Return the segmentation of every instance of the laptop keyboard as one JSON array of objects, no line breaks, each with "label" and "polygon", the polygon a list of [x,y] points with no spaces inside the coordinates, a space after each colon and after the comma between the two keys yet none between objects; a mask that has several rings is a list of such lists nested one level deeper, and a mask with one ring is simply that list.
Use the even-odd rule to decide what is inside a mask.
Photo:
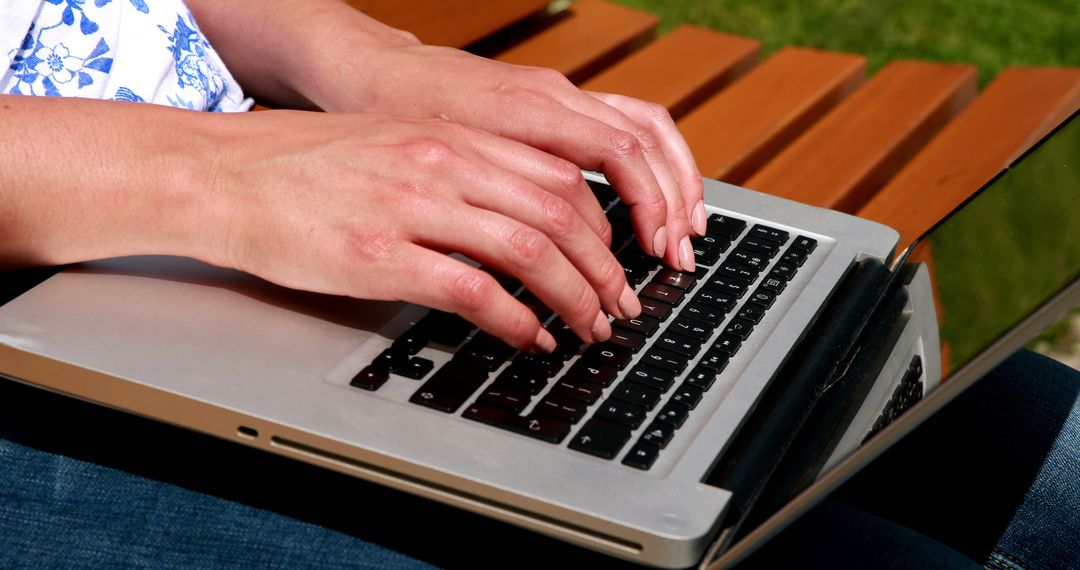
[{"label": "laptop keyboard", "polygon": [[[691,238],[699,268],[692,274],[663,267],[658,259],[644,253],[635,243],[628,209],[606,185],[589,183],[613,225],[612,247],[643,307],[638,318],[612,321],[612,337],[604,343],[586,346],[551,310],[514,280],[499,275],[500,283],[538,316],[558,342],[552,354],[530,354],[517,351],[456,315],[431,310],[351,380],[352,387],[377,391],[392,374],[423,381],[409,402],[554,444],[568,442],[569,449],[610,460],[630,445],[621,463],[647,471],[777,299],[817,245],[816,240],[760,224],[751,225],[732,216],[714,214],[708,219],[706,236]],[[454,348],[454,358],[437,368],[432,361],[416,355],[429,343]]]}]

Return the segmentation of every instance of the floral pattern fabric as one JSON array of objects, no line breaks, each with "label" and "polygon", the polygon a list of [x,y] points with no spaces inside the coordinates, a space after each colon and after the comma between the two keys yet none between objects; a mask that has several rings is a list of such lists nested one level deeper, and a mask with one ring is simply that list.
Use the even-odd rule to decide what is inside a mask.
[{"label": "floral pattern fabric", "polygon": [[[0,61],[7,62],[6,69],[0,70],[0,93],[23,95],[65,96],[156,103],[194,110],[213,111],[245,111],[252,105],[201,32],[182,0],[0,0],[0,7],[13,13],[0,23]],[[27,28],[14,34],[12,28],[19,26],[18,10],[28,13],[36,7]]]}]

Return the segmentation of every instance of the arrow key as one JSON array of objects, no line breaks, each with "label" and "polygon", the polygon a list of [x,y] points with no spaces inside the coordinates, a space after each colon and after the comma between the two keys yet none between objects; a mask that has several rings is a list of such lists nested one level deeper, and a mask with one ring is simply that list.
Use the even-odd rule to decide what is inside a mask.
[{"label": "arrow key", "polygon": [[673,436],[676,428],[672,424],[658,420],[651,423],[642,435],[639,441],[649,442],[663,449],[669,443]]}]

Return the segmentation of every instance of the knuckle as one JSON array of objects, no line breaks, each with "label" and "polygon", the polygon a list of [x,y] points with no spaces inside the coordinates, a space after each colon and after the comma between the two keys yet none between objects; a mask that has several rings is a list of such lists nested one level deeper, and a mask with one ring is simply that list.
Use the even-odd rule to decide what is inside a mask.
[{"label": "knuckle", "polygon": [[613,231],[611,225],[605,217],[601,217],[597,228],[596,229],[596,233],[599,239],[606,245],[610,245],[613,238]]},{"label": "knuckle", "polygon": [[543,197],[542,212],[547,227],[552,235],[566,235],[570,233],[575,229],[577,220],[576,212],[571,204],[558,196],[552,194],[548,194]]},{"label": "knuckle", "polygon": [[646,102],[645,113],[651,123],[655,125],[665,125],[668,123],[673,123],[673,120],[667,108],[660,104],[652,102]]},{"label": "knuckle", "polygon": [[546,257],[552,242],[541,231],[528,227],[522,227],[512,231],[507,241],[515,258],[513,262],[524,267],[531,266],[539,262]]},{"label": "knuckle", "polygon": [[549,85],[557,87],[566,87],[572,85],[565,75],[555,69],[544,67],[530,67],[529,71],[531,78],[538,83],[545,85]]},{"label": "knuckle", "polygon": [[460,312],[475,312],[487,306],[495,292],[497,285],[493,278],[481,272],[473,270],[467,270],[460,273],[449,282],[448,294],[453,305]]},{"label": "knuckle", "polygon": [[521,347],[530,345],[536,337],[539,327],[539,323],[530,311],[523,306],[519,305],[518,310],[514,311],[514,315],[510,320],[507,326],[507,334],[512,345]]},{"label": "knuckle", "polygon": [[599,299],[593,290],[587,287],[581,287],[580,291],[574,302],[570,307],[570,315],[573,319],[591,323],[600,310]]},{"label": "knuckle", "polygon": [[455,154],[452,148],[446,143],[436,138],[430,137],[421,137],[410,140],[405,144],[406,150],[410,157],[414,160],[421,164],[429,166],[438,166],[445,165]]},{"label": "knuckle", "polygon": [[651,153],[660,148],[659,138],[651,132],[646,130],[641,130],[634,135],[637,140],[641,150],[646,153]]},{"label": "knuckle", "polygon": [[552,174],[563,194],[567,195],[582,189],[584,182],[580,168],[572,163],[568,161],[559,160],[554,163],[552,169]]},{"label": "knuckle", "polygon": [[620,130],[614,130],[609,137],[609,145],[612,151],[619,158],[628,158],[637,155],[641,153],[641,144],[637,137],[628,132]]},{"label": "knuckle", "polygon": [[614,257],[609,255],[601,265],[599,272],[599,278],[603,286],[608,287],[619,285],[625,280],[625,273],[623,269],[615,259]]}]

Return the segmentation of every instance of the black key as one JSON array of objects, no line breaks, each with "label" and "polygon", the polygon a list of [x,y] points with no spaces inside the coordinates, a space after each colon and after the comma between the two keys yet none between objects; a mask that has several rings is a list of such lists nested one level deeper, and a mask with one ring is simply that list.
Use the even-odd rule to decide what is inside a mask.
[{"label": "black key", "polygon": [[466,361],[488,370],[493,371],[501,366],[516,350],[512,347],[482,332],[471,340],[454,356],[454,360],[461,360]]},{"label": "black key", "polygon": [[715,247],[699,246],[694,246],[694,252],[696,263],[704,265],[714,265],[719,259],[722,253],[720,249]]},{"label": "black key", "polygon": [[781,261],[774,265],[769,274],[770,277],[777,277],[782,279],[789,280],[793,277],[797,271],[797,267],[795,265]]},{"label": "black key", "polygon": [[680,354],[688,358],[692,358],[700,349],[700,341],[674,333],[669,330],[662,335],[657,341],[654,346]]},{"label": "black key", "polygon": [[610,250],[614,252],[618,250],[629,242],[634,237],[634,231],[630,223],[619,220],[611,222],[612,232],[612,236]]},{"label": "black key", "polygon": [[548,307],[534,295],[528,291],[524,291],[517,296],[518,301],[523,304],[533,312],[541,323],[545,322],[549,318],[554,314],[554,311]]},{"label": "black key", "polygon": [[759,238],[748,236],[740,242],[739,247],[752,251],[764,254],[770,257],[774,257],[779,250],[779,246],[775,242]]},{"label": "black key", "polygon": [[742,279],[730,277],[726,275],[714,275],[706,284],[706,288],[712,289],[732,295],[737,299],[742,297],[749,288],[749,282]]},{"label": "black key", "polygon": [[627,349],[606,342],[592,346],[582,355],[581,360],[593,365],[600,365],[611,366],[618,370],[622,370],[629,362],[633,357],[633,353]]},{"label": "black key", "polygon": [[552,355],[563,360],[567,360],[578,352],[584,343],[570,327],[560,318],[556,318],[545,327],[552,335],[555,339],[557,344],[556,349]]},{"label": "black key", "polygon": [[624,425],[594,418],[586,422],[582,428],[571,440],[568,448],[606,459],[611,459],[615,457],[629,438],[631,429]]},{"label": "black key", "polygon": [[791,247],[805,251],[807,254],[811,253],[816,249],[817,241],[811,238],[803,236],[796,236],[791,246]]},{"label": "black key", "polygon": [[493,385],[505,386],[526,392],[532,395],[536,395],[546,387],[548,382],[548,378],[537,370],[524,368],[516,365],[512,365],[499,375],[493,383]]},{"label": "black key", "polygon": [[710,327],[715,328],[723,322],[725,316],[724,312],[710,305],[694,301],[692,301],[680,311],[680,315],[700,321],[706,324]]},{"label": "black key", "polygon": [[504,409],[486,406],[482,404],[473,404],[468,407],[464,413],[464,417],[551,443],[559,443],[567,436],[571,428],[570,423],[550,416],[542,415],[535,415],[523,417]]},{"label": "black key", "polygon": [[757,325],[763,317],[766,310],[763,307],[750,303],[746,303],[736,314],[737,317],[750,321]]},{"label": "black key", "polygon": [[710,268],[700,265],[696,265],[694,273],[695,278],[699,281],[709,274]]},{"label": "black key", "polygon": [[394,341],[391,348],[396,351],[410,355],[414,355],[427,345],[428,340],[426,335],[419,329],[413,328],[403,334]]},{"label": "black key", "polygon": [[754,323],[736,317],[731,320],[725,328],[723,332],[737,337],[743,340],[747,338],[754,328]]},{"label": "black key", "polygon": [[718,214],[712,214],[707,221],[707,234],[714,235],[724,236],[732,240],[740,234],[741,234],[746,225],[745,221]]},{"label": "black key", "polygon": [[722,275],[727,277],[740,279],[747,282],[753,282],[757,277],[759,271],[753,269],[730,261],[725,261],[718,269],[718,275]]},{"label": "black key", "polygon": [[696,278],[694,274],[681,272],[666,268],[658,272],[651,282],[675,288],[685,291],[693,288],[696,282]]},{"label": "black key", "polygon": [[552,389],[552,394],[559,394],[591,404],[597,401],[602,394],[604,387],[605,386],[570,377],[563,377]]},{"label": "black key", "polygon": [[350,386],[367,390],[374,391],[383,385],[389,379],[389,370],[385,366],[375,365],[368,365],[357,374],[350,382]]},{"label": "black key", "polygon": [[508,410],[514,413],[518,413],[526,407],[532,398],[528,393],[509,387],[498,385],[492,385],[480,395],[477,402],[484,405],[496,407]]},{"label": "black key", "polygon": [[716,375],[725,368],[730,359],[731,355],[726,352],[714,348],[710,348],[699,361],[698,367],[696,367],[692,374],[696,373],[699,368],[705,368],[711,370]]},{"label": "black key", "polygon": [[669,402],[661,410],[657,416],[657,420],[670,424],[677,429],[682,426],[690,411],[688,407],[679,403]]},{"label": "black key", "polygon": [[641,316],[645,316],[654,318],[660,321],[666,320],[673,310],[672,306],[666,303],[646,298],[638,298],[642,307],[642,311]]},{"label": "black key", "polygon": [[606,387],[616,378],[618,371],[614,367],[602,365],[595,365],[579,360],[570,368],[567,374],[569,376],[600,384]]},{"label": "black key", "polygon": [[741,345],[742,339],[736,336],[721,334],[710,348],[719,350],[729,355],[734,355]]},{"label": "black key", "polygon": [[442,367],[410,397],[410,402],[452,414],[486,381],[488,375],[485,370],[456,361],[451,361]]},{"label": "black key", "polygon": [[395,373],[411,379],[418,380],[422,378],[434,368],[434,363],[430,360],[419,357],[414,357],[409,359],[408,363],[403,369],[395,370]]},{"label": "black key", "polygon": [[704,391],[709,389],[713,384],[719,371],[709,367],[698,364],[688,375],[686,379],[687,383]]},{"label": "black key", "polygon": [[642,356],[641,363],[657,368],[668,371],[676,375],[682,372],[685,367],[687,362],[687,358],[679,354],[656,348],[652,348]]},{"label": "black key", "polygon": [[643,470],[648,470],[655,462],[660,451],[659,447],[644,440],[638,442],[631,448],[623,459],[622,463],[627,466]]},{"label": "black key", "polygon": [[732,261],[753,269],[759,272],[765,269],[769,262],[768,258],[758,253],[742,249],[736,249],[729,255],[728,260]]},{"label": "black key", "polygon": [[675,434],[675,427],[671,424],[658,420],[651,423],[642,434],[639,441],[648,442],[660,448],[665,448]]},{"label": "black key", "polygon": [[609,185],[591,180],[586,180],[586,182],[603,208],[617,199],[617,195]]},{"label": "black key", "polygon": [[561,357],[551,354],[538,354],[522,353],[514,359],[513,366],[522,368],[528,370],[533,370],[547,378],[551,378],[562,369],[565,363]]},{"label": "black key", "polygon": [[705,342],[711,335],[715,328],[702,321],[681,316],[674,320],[668,329],[669,334],[673,332],[693,339],[699,342]]},{"label": "black key", "polygon": [[736,300],[732,295],[723,291],[716,289],[703,288],[694,295],[693,300],[698,302],[702,302],[717,308],[725,313],[729,311],[734,307]]},{"label": "black key", "polygon": [[385,350],[376,357],[372,364],[378,366],[385,368],[392,373],[404,369],[408,366],[409,356],[406,352],[398,351],[392,347]]},{"label": "black key", "polygon": [[649,283],[641,290],[640,295],[646,297],[673,305],[677,305],[682,299],[685,294],[683,290],[654,283]]},{"label": "black key", "polygon": [[661,320],[643,314],[635,318],[627,319],[620,319],[612,321],[612,326],[625,329],[643,334],[647,337],[652,336],[660,326]]},{"label": "black key", "polygon": [[648,410],[644,407],[618,400],[609,398],[597,410],[594,417],[620,423],[636,429],[642,422],[647,414]]},{"label": "black key", "polygon": [[646,339],[645,335],[624,329],[613,327],[611,336],[607,342],[630,350],[634,353],[641,348],[645,343]]},{"label": "black key", "polygon": [[789,236],[788,232],[759,224],[753,226],[748,234],[750,236],[766,239],[777,243],[782,244],[788,240]]},{"label": "black key", "polygon": [[685,382],[680,385],[672,395],[668,403],[675,403],[684,405],[692,409],[699,403],[702,397],[702,389]]},{"label": "black key", "polygon": [[416,324],[420,332],[428,337],[430,341],[447,346],[454,347],[460,345],[475,328],[472,324],[457,315],[436,310],[432,310]]},{"label": "black key", "polygon": [[775,300],[776,294],[766,289],[760,287],[748,298],[748,302],[766,309],[771,307]]},{"label": "black key", "polygon": [[635,382],[624,381],[617,386],[613,391],[611,397],[625,402],[638,405],[651,410],[664,392]]},{"label": "black key", "polygon": [[588,405],[580,401],[556,394],[550,394],[538,403],[534,411],[538,413],[549,415],[574,423],[578,422],[587,413]]},{"label": "black key", "polygon": [[765,290],[778,295],[783,291],[787,284],[786,280],[781,279],[770,275],[763,279],[759,290]]},{"label": "black key", "polygon": [[658,389],[662,392],[668,390],[674,382],[675,374],[670,372],[642,364],[638,364],[631,370],[627,376],[628,380]]},{"label": "black key", "polygon": [[793,248],[789,248],[781,257],[781,261],[796,267],[801,267],[807,258],[807,252]]},{"label": "black key", "polygon": [[631,287],[636,287],[645,281],[648,276],[648,271],[643,269],[636,268],[630,265],[623,265],[624,275],[627,281]]},{"label": "black key", "polygon": [[722,253],[730,244],[730,239],[718,234],[708,234],[704,236],[691,236],[691,243],[694,248],[713,248],[718,250]]}]

